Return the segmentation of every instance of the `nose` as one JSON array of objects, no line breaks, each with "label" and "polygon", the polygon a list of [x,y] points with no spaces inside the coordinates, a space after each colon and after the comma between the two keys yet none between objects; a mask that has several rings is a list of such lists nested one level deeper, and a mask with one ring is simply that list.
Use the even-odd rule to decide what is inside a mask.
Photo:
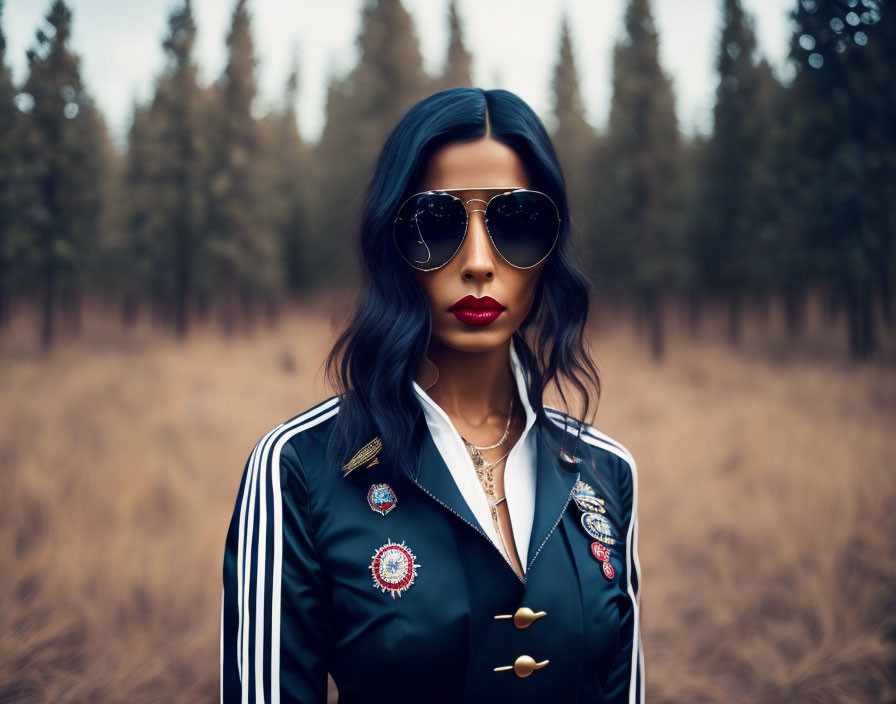
[{"label": "nose", "polygon": [[485,219],[484,206],[475,202],[469,203],[467,233],[461,251],[457,254],[460,258],[463,277],[468,280],[481,279],[487,280],[493,278],[495,270],[495,255],[485,225]]}]

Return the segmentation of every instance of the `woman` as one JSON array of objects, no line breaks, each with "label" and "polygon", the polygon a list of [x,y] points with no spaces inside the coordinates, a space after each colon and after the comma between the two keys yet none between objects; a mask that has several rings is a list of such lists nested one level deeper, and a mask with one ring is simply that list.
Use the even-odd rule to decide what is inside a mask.
[{"label": "woman", "polygon": [[599,378],[582,345],[589,289],[574,265],[563,179],[550,141],[538,117],[520,98],[506,91],[459,88],[438,92],[411,108],[386,141],[363,205],[360,232],[365,284],[353,319],[330,353],[327,367],[341,392],[273,429],[258,442],[246,464],[226,542],[221,635],[222,700],[228,702],[322,702],[331,672],[342,702],[643,702],[643,655],[640,641],[636,463],[624,447],[592,427],[541,403],[545,385],[563,374],[588,398],[586,381],[599,391]]}]

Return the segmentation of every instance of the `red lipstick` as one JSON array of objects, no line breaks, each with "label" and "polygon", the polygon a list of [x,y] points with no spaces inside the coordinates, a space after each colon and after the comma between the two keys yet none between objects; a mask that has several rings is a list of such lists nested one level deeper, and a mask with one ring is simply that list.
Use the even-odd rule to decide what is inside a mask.
[{"label": "red lipstick", "polygon": [[449,308],[460,322],[473,326],[484,326],[489,324],[499,317],[505,307],[489,296],[478,298],[468,295],[458,301]]}]

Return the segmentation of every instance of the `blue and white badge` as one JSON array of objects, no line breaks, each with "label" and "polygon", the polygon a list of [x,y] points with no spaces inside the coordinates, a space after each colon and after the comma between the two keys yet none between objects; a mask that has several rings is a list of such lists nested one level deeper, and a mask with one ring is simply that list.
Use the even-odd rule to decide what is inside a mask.
[{"label": "blue and white badge", "polygon": [[604,506],[605,500],[597,496],[595,490],[588,484],[580,480],[578,480],[574,488],[573,499],[577,507],[583,512],[606,513]]},{"label": "blue and white badge", "polygon": [[593,496],[581,495],[578,494],[574,496],[574,502],[579,509],[584,512],[606,513],[606,510],[603,505],[603,500]]},{"label": "blue and white badge", "polygon": [[608,519],[600,513],[588,512],[582,514],[581,520],[581,524],[588,535],[595,539],[608,544],[615,544],[612,527]]},{"label": "blue and white badge", "polygon": [[396,506],[397,502],[397,498],[391,487],[385,483],[371,485],[367,495],[368,504],[373,511],[379,513],[384,516]]}]

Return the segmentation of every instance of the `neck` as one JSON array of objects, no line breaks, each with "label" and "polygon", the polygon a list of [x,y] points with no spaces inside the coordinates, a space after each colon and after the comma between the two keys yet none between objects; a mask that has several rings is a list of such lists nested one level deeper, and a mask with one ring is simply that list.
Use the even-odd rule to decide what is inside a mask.
[{"label": "neck", "polygon": [[516,384],[512,372],[510,358],[510,340],[495,350],[470,352],[455,350],[432,340],[426,356],[417,371],[417,382],[438,405],[452,418],[459,418],[469,426],[479,426],[497,418],[506,421],[511,394],[515,393]]}]

